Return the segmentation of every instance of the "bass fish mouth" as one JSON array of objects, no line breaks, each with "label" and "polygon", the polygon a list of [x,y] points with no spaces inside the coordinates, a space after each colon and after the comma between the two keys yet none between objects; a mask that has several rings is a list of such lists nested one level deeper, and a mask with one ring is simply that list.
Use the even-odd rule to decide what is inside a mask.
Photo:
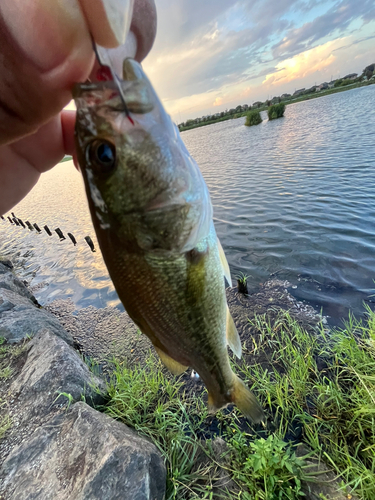
[{"label": "bass fish mouth", "polygon": [[[103,82],[93,83],[89,82],[75,85],[73,89],[73,97],[80,106],[86,108],[90,107],[107,106],[113,110],[119,112],[123,111],[123,104],[116,85],[112,80],[108,82]],[[148,85],[144,82],[134,81],[136,82],[121,81],[122,90],[126,99],[126,103],[129,111],[136,114],[145,114],[151,112],[154,107],[154,101]]]},{"label": "bass fish mouth", "polygon": [[154,92],[149,81],[138,64],[138,63],[129,58],[124,60],[123,67],[123,80],[116,83],[112,80],[93,82],[87,82],[75,84],[73,88],[73,97],[77,104],[77,108],[83,107],[87,108],[101,106],[107,106],[113,110],[119,112],[123,111],[123,105],[117,84],[121,85],[121,90],[126,100],[126,105],[129,111],[136,114],[145,114],[151,112],[156,105]]}]

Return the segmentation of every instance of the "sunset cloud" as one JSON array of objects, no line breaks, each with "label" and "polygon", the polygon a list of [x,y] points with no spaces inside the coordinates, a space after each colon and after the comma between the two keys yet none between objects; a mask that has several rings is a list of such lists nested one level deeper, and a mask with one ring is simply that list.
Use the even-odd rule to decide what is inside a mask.
[{"label": "sunset cloud", "polygon": [[335,62],[337,58],[334,54],[333,51],[346,43],[345,39],[340,39],[328,42],[324,44],[296,55],[293,57],[280,62],[276,66],[276,71],[267,75],[262,83],[267,87],[281,85],[295,80],[302,79],[310,75],[320,72]]},{"label": "sunset cloud", "polygon": [[373,0],[268,0],[257,1],[229,0],[156,0],[158,15],[158,32],[154,47],[144,63],[145,70],[168,111],[175,120],[184,120],[223,110],[237,105],[266,99],[272,94],[291,92],[294,87],[308,87],[338,77],[339,73],[361,72],[364,67],[374,61],[373,40],[375,29],[375,8]]}]

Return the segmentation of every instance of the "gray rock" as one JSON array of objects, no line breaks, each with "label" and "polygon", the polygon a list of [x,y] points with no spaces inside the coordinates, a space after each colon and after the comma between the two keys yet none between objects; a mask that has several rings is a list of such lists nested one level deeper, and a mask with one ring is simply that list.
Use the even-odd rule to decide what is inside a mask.
[{"label": "gray rock", "polygon": [[10,292],[9,290],[0,288],[0,337],[5,337],[9,343],[16,343],[29,336],[33,337],[43,330],[47,330],[60,337],[69,344],[73,346],[73,340],[71,335],[62,327],[57,318],[52,315],[48,312],[33,305],[29,299]]},{"label": "gray rock", "polygon": [[33,294],[32,294],[22,281],[17,278],[8,268],[0,264],[0,288],[7,289],[12,291],[22,296],[30,299],[33,303],[37,304],[37,301]]},{"label": "gray rock", "polygon": [[8,289],[0,288],[0,316],[2,312],[8,311],[12,309],[18,305],[22,305],[30,307],[34,307],[30,299],[23,297],[16,293]]},{"label": "gray rock", "polygon": [[84,398],[86,402],[92,405],[105,403],[103,396],[106,392],[106,387],[103,381],[92,374],[87,366],[81,359],[75,350],[67,345],[63,340],[45,329],[30,342],[27,358],[21,372],[9,387],[13,398],[17,398],[21,411],[18,417],[19,425],[35,417],[48,414],[54,405],[60,405],[67,402],[66,396],[59,396],[60,393],[70,394],[73,401],[78,401]]},{"label": "gray rock", "polygon": [[125,425],[95,411],[82,402],[73,405],[69,411],[54,418],[48,426],[37,429],[29,439],[11,453],[4,464],[0,476],[5,474],[4,483],[7,499],[12,500],[158,500],[164,499],[166,473],[164,463],[155,446],[143,438],[139,437]]}]

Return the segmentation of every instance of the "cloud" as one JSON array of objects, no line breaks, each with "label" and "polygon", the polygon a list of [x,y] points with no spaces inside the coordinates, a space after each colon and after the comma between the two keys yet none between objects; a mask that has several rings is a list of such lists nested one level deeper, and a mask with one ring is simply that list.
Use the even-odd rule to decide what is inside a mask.
[{"label": "cloud", "polygon": [[[338,61],[347,66],[359,56],[367,42],[356,42],[360,38],[365,39],[366,35],[371,36],[371,22],[375,17],[375,8],[372,0],[272,0],[176,0],[156,0],[158,12],[158,33],[154,48],[144,63],[145,69],[158,93],[165,103],[169,112],[194,117],[211,111],[233,106],[235,99],[265,100],[268,90],[275,87],[280,88],[295,79],[327,77],[328,68],[336,68]],[[326,45],[337,39],[344,39],[353,55],[352,61],[346,61],[338,52],[340,44]],[[367,33],[363,33],[365,23],[369,23]],[[356,67],[350,67],[347,72],[358,71]],[[357,49],[352,48],[357,43]]]},{"label": "cloud", "polygon": [[317,17],[312,21],[305,23],[300,27],[289,31],[284,38],[273,46],[273,54],[274,58],[279,58],[295,54],[305,50],[322,38],[331,35],[336,31],[341,34],[356,19],[361,19],[366,22],[375,19],[375,10],[373,0],[362,0],[359,2],[352,0],[344,0],[337,3],[324,14]]},{"label": "cloud", "polygon": [[337,39],[298,54],[291,58],[282,61],[277,64],[275,72],[268,74],[263,82],[268,87],[281,85],[295,80],[304,78],[309,75],[319,72],[331,65],[336,61],[336,57],[333,53],[336,49],[344,43],[346,43],[346,39]]}]

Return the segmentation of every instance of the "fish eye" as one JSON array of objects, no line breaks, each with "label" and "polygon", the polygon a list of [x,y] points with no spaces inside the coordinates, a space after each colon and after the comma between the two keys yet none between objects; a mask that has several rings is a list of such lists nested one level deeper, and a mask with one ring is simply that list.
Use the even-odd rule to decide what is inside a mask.
[{"label": "fish eye", "polygon": [[88,162],[95,170],[98,174],[103,173],[108,173],[115,167],[116,163],[116,149],[114,145],[110,142],[102,139],[98,139],[93,141],[87,146],[86,153],[86,158]]}]

